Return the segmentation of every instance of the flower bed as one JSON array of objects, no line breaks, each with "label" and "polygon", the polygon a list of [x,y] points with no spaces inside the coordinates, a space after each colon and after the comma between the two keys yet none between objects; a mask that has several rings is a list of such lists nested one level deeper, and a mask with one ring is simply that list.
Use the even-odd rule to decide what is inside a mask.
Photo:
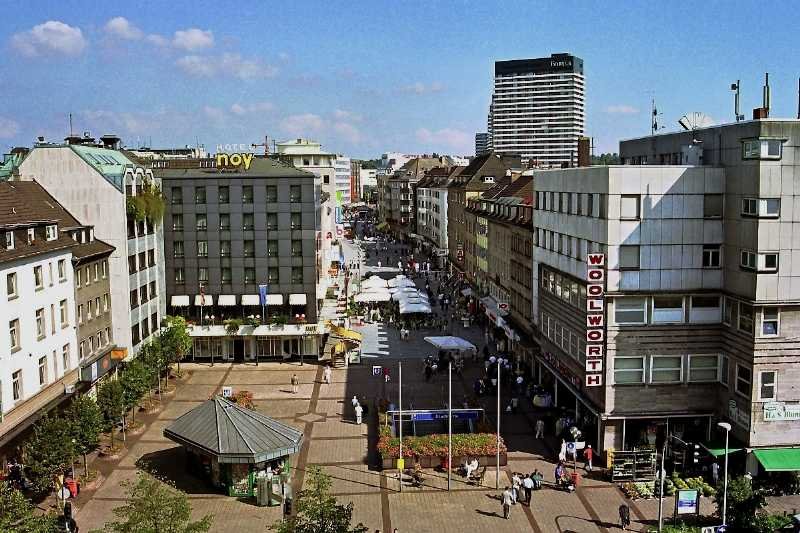
[{"label": "flower bed", "polygon": [[[490,433],[478,433],[474,434],[452,434],[452,465],[458,465],[466,458],[477,458],[481,466],[493,464],[496,460],[496,434]],[[404,437],[403,442],[403,458],[417,458],[423,467],[432,468],[440,465],[442,459],[448,456],[448,434],[433,434],[419,437],[412,436]],[[395,460],[400,457],[399,450],[399,437],[392,437],[390,427],[381,424],[378,445],[378,450],[382,457],[383,468],[393,468]],[[500,443],[501,466],[506,464],[507,458],[507,449],[501,438]]]}]

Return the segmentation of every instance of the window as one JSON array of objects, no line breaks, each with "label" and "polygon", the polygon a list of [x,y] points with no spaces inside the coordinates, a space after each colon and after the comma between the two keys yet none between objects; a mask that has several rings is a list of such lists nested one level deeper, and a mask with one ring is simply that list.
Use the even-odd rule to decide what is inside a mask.
[{"label": "window", "polygon": [[620,198],[620,219],[625,220],[638,220],[640,217],[640,195],[622,195]]},{"label": "window", "polygon": [[83,322],[83,304],[79,304],[77,310],[77,320],[78,324],[84,323]]},{"label": "window", "polygon": [[650,368],[650,383],[677,383],[682,381],[682,356],[652,356]]},{"label": "window", "polygon": [[59,307],[60,309],[60,323],[62,328],[66,328],[69,324],[68,309],[68,304],[66,299],[60,301]]},{"label": "window", "polygon": [[99,281],[99,265],[100,264],[96,263],[93,265],[94,275],[94,280],[95,282]]},{"label": "window", "polygon": [[[137,259],[135,253],[134,255],[128,256],[128,259],[129,273],[135,273],[137,270]],[[89,280],[87,278],[86,282],[88,286]]]},{"label": "window", "polygon": [[232,277],[231,268],[227,267],[222,267],[221,272],[221,281],[224,283],[230,283],[232,279]]},{"label": "window", "polygon": [[173,257],[177,258],[181,258],[184,257],[184,242],[182,241],[174,241],[173,244]]},{"label": "window", "polygon": [[267,213],[266,218],[266,222],[267,230],[278,230],[278,218],[277,213]]},{"label": "window", "polygon": [[279,242],[276,240],[267,240],[267,253],[268,257],[277,257],[279,252]]},{"label": "window", "polygon": [[719,355],[689,355],[689,371],[688,382],[716,382],[719,378]]},{"label": "window", "polygon": [[761,331],[761,336],[777,336],[779,333],[779,309],[763,308],[761,314],[762,318]]},{"label": "window", "polygon": [[723,194],[705,194],[703,201],[703,218],[721,218],[723,215]]},{"label": "window", "polygon": [[758,399],[762,401],[775,401],[777,398],[776,394],[777,390],[777,372],[773,370],[761,371],[758,373],[759,379],[759,392]]},{"label": "window", "polygon": [[683,297],[677,296],[657,296],[653,298],[653,304],[652,319],[653,323],[679,323],[684,321],[683,302]]},{"label": "window", "polygon": [[44,309],[41,308],[35,311],[36,324],[36,328],[37,338],[40,339],[44,338],[46,334],[45,315]]},{"label": "window", "polygon": [[101,263],[101,273],[102,279],[106,279],[108,266],[107,260],[103,260]]},{"label": "window", "polygon": [[183,203],[183,196],[181,187],[171,187],[171,203],[174,205]]},{"label": "window", "polygon": [[299,284],[303,283],[303,267],[299,267],[295,266],[296,267],[292,267],[291,276],[291,283],[295,284]]},{"label": "window", "polygon": [[66,281],[66,260],[62,259],[60,259],[57,264],[58,274],[59,280],[63,282],[64,281]]},{"label": "window", "polygon": [[290,221],[290,228],[293,229],[301,229],[302,224],[302,220],[301,213],[291,213],[290,216],[291,216]]},{"label": "window", "polygon": [[328,184],[330,183],[330,179],[329,175],[325,175],[324,177],[323,175],[323,180],[324,184]]},{"label": "window", "polygon": [[753,328],[754,322],[753,311],[753,307],[749,305],[739,302],[739,323],[738,325],[739,329],[748,333],[752,334],[754,330]]},{"label": "window", "polygon": [[7,276],[7,293],[8,299],[12,299],[17,297],[17,273],[8,273]]},{"label": "window", "polygon": [[14,236],[13,232],[9,231],[8,231],[6,232],[5,233],[5,246],[7,250],[10,250],[14,248]]},{"label": "window", "polygon": [[721,264],[720,261],[721,256],[720,251],[720,245],[703,245],[702,267],[707,268],[719,268]]},{"label": "window", "polygon": [[219,186],[218,191],[218,200],[220,204],[225,204],[229,203],[230,193],[228,186]]},{"label": "window", "polygon": [[254,228],[254,214],[252,213],[247,213],[243,214],[243,229],[246,230],[253,230]]},{"label": "window", "polygon": [[10,347],[12,351],[20,349],[20,325],[18,319],[14,319],[9,322],[9,329]]},{"label": "window", "polygon": [[139,324],[136,324],[131,327],[132,343],[134,346],[139,344],[140,342],[140,333]]},{"label": "window", "polygon": [[777,218],[780,214],[780,198],[764,198],[760,199],[752,198],[742,198],[742,204],[741,215],[752,217],[773,218]]},{"label": "window", "polygon": [[150,320],[151,324],[151,331],[155,333],[155,332],[159,330],[159,327],[158,312],[154,312],[156,313],[151,314]]},{"label": "window", "polygon": [[219,215],[219,229],[222,230],[230,230],[230,215],[225,213],[223,213]]},{"label": "window", "polygon": [[22,397],[22,370],[18,370],[12,373],[12,396],[14,401],[19,401]]},{"label": "window", "polygon": [[47,360],[46,356],[39,358],[38,363],[38,367],[39,383],[41,387],[46,384],[48,380],[47,377]]},{"label": "window", "polygon": [[[142,251],[138,253],[138,260],[139,270],[144,270],[146,267],[147,262],[146,253],[145,251]],[[87,270],[88,272],[88,268],[87,266]],[[88,273],[87,271],[87,275],[88,277]]]},{"label": "window", "polygon": [[768,159],[777,160],[781,159],[783,140],[779,139],[748,139],[743,142],[743,159]]},{"label": "window", "polygon": [[718,296],[692,296],[691,301],[689,319],[690,323],[718,323],[721,319],[721,298]]},{"label": "window", "polygon": [[34,272],[35,286],[37,290],[42,289],[44,284],[43,275],[43,271],[42,266],[34,266]]},{"label": "window", "polygon": [[208,269],[204,267],[200,267],[199,269],[198,267],[198,281],[201,282],[208,282]]},{"label": "window", "polygon": [[78,289],[81,285],[82,277],[81,273],[81,269],[76,269],[75,272],[75,284]]},{"label": "window", "polygon": [[244,275],[245,283],[251,283],[249,284],[255,283],[255,269],[250,267],[248,267],[244,269]]},{"label": "window", "polygon": [[637,245],[621,245],[619,248],[619,269],[639,269],[640,247]]},{"label": "window", "polygon": [[750,270],[754,270],[760,272],[778,272],[779,253],[775,252],[756,253],[748,250],[742,250],[740,256],[740,266],[745,269]]},{"label": "window", "polygon": [[55,225],[47,225],[46,228],[46,240],[49,241],[56,240],[57,238],[57,226]]},{"label": "window", "polygon": [[207,215],[205,214],[197,214],[196,217],[196,230],[199,231],[206,231],[207,229]]},{"label": "window", "polygon": [[151,249],[147,251],[148,267],[152,267],[156,266],[155,255],[155,249]]},{"label": "window", "polygon": [[277,186],[273,185],[266,185],[266,202],[271,203],[275,203],[278,201],[278,197]]},{"label": "window", "polygon": [[208,245],[207,241],[197,241],[197,253],[198,257],[208,257]]},{"label": "window", "polygon": [[726,297],[725,302],[725,311],[723,321],[726,324],[733,327],[736,327],[738,323],[738,302],[735,300]]},{"label": "window", "polygon": [[204,186],[195,187],[195,204],[206,204],[206,190]]},{"label": "window", "polygon": [[638,356],[639,357],[616,356],[614,359],[614,380],[616,384],[639,384],[644,382],[644,357]]},{"label": "window", "polygon": [[90,299],[87,303],[87,320],[91,320],[95,315],[93,311],[94,307],[93,306],[93,301]]},{"label": "window", "polygon": [[103,312],[108,312],[109,308],[109,303],[110,297],[108,293],[103,294]]},{"label": "window", "polygon": [[615,318],[615,322],[620,325],[625,325],[646,324],[646,298],[618,298],[614,299]]},{"label": "window", "polygon": [[292,240],[291,243],[291,253],[293,257],[302,257],[302,241],[300,240]]},{"label": "window", "polygon": [[277,284],[281,283],[280,282],[279,269],[277,268],[271,268],[268,272],[268,283]]},{"label": "window", "polygon": [[243,244],[243,249],[244,257],[254,257],[255,253],[255,248],[253,240],[245,240]]},{"label": "window", "polygon": [[35,239],[35,229],[30,227],[27,231],[27,241],[29,245],[34,243]]},{"label": "window", "polygon": [[175,273],[174,279],[176,284],[181,284],[185,283],[185,272],[183,267],[178,267],[174,269],[174,275]]},{"label": "window", "polygon": [[220,241],[220,256],[223,257],[229,257],[231,254],[231,241],[230,241],[224,240],[226,241]]},{"label": "window", "polygon": [[720,375],[720,382],[726,386],[728,385],[729,381],[729,360],[727,356],[723,355],[721,356]]},{"label": "window", "polygon": [[[150,300],[149,290],[147,284],[144,285],[140,287],[141,302],[144,303]],[[99,302],[98,300],[96,307],[99,315]]]},{"label": "window", "polygon": [[294,203],[295,202],[301,202],[302,200],[301,185],[290,185],[290,202]]},{"label": "window", "polygon": [[253,186],[242,186],[242,202],[246,204],[253,203]]},{"label": "window", "polygon": [[752,378],[752,370],[749,368],[736,363],[736,381],[735,388],[736,392],[748,398],[751,398]]},{"label": "window", "polygon": [[[134,289],[130,291],[130,305],[131,309],[133,309],[139,306],[139,304],[138,289]],[[89,316],[91,319],[91,308],[89,312]],[[91,305],[91,302],[89,302],[89,305]]]},{"label": "window", "polygon": [[70,344],[65,344],[62,349],[62,364],[65,374],[69,370],[70,366]]}]

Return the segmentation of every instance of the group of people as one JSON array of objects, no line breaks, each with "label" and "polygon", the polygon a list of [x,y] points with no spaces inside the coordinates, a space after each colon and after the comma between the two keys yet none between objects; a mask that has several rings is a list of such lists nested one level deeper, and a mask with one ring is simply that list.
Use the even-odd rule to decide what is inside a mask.
[{"label": "group of people", "polygon": [[532,499],[532,492],[541,488],[542,484],[543,476],[538,470],[534,470],[534,472],[526,474],[515,472],[512,475],[512,483],[511,487],[506,486],[501,496],[501,500],[503,509],[503,515],[505,519],[509,519],[510,510],[511,506],[520,503],[527,503],[529,508],[530,506]]},{"label": "group of people", "polygon": [[363,406],[355,394],[351,401],[354,411],[355,417],[355,421],[357,425],[362,425],[363,416],[367,414],[367,407],[365,401]]}]

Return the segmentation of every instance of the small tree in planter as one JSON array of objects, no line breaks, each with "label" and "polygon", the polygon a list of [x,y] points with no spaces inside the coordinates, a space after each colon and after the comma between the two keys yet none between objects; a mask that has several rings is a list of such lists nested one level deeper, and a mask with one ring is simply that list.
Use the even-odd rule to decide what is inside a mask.
[{"label": "small tree in planter", "polygon": [[135,423],[135,413],[140,401],[149,387],[151,375],[150,371],[140,359],[133,359],[128,365],[120,374],[119,380],[123,390],[123,402],[124,412],[130,410],[131,414],[132,423]]},{"label": "small tree in planter", "polygon": [[122,386],[118,380],[108,379],[100,385],[97,391],[97,403],[103,415],[105,428],[110,431],[111,448],[114,449],[114,428],[117,422],[121,420],[124,409],[124,395]]},{"label": "small tree in planter", "polygon": [[84,470],[84,475],[88,477],[89,473],[88,469],[87,454],[95,450],[99,444],[99,437],[103,427],[103,414],[95,401],[88,396],[83,395],[74,399],[66,411],[65,416],[69,423],[72,436],[75,442],[75,451],[83,456]]},{"label": "small tree in planter", "polygon": [[159,335],[159,340],[166,359],[167,371],[172,363],[177,363],[178,367],[178,372],[180,372],[180,362],[192,348],[192,340],[189,334],[187,324],[184,318],[179,316],[167,316],[162,321],[162,329]]},{"label": "small tree in planter", "polygon": [[53,480],[59,475],[68,472],[75,453],[75,448],[72,442],[72,432],[69,422],[63,418],[47,415],[34,426],[34,434],[24,445],[26,471],[35,491],[40,494],[45,494],[53,488]]}]

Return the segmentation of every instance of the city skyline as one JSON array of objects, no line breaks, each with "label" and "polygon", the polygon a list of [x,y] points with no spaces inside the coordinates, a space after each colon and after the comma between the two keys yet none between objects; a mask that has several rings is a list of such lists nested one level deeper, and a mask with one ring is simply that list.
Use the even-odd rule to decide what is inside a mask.
[{"label": "city skyline", "polygon": [[[495,60],[540,57],[564,51],[585,60],[587,95],[587,135],[595,137],[595,153],[617,151],[617,140],[649,134],[650,98],[655,96],[666,131],[679,129],[675,121],[685,113],[702,110],[718,123],[733,121],[733,99],[729,85],[742,79],[742,113],[749,119],[752,108],[760,105],[764,72],[770,72],[773,117],[796,117],[798,61],[779,53],[789,48],[795,15],[789,6],[774,6],[771,17],[763,18],[754,3],[671,7],[654,16],[643,2],[630,2],[599,14],[585,3],[534,7],[522,3],[406,5],[395,13],[387,3],[370,3],[347,13],[344,4],[311,4],[286,8],[273,17],[256,3],[237,4],[238,12],[222,18],[217,5],[205,2],[173,6],[168,13],[155,4],[125,8],[74,1],[10,6],[15,15],[0,35],[5,52],[0,62],[9,75],[2,82],[7,105],[0,112],[0,142],[5,150],[15,145],[29,146],[38,135],[58,141],[68,133],[68,115],[72,112],[75,132],[118,133],[127,145],[171,146],[200,143],[213,151],[216,145],[261,143],[265,134],[278,141],[305,136],[322,142],[326,149],[363,158],[377,157],[384,151],[472,154],[475,132],[485,130]],[[736,33],[744,27],[751,32],[771,35],[756,54]]]}]

